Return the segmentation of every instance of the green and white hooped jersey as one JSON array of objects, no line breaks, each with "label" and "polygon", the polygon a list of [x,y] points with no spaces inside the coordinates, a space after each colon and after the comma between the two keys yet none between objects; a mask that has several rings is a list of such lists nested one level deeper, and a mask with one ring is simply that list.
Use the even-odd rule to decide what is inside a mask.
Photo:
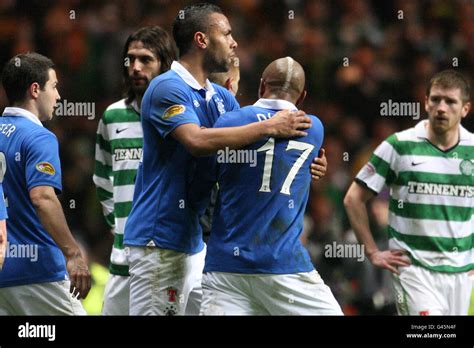
[{"label": "green and white hooped jersey", "polygon": [[434,271],[452,273],[474,270],[474,135],[461,126],[459,144],[448,151],[441,151],[427,140],[426,120],[420,122],[413,128],[391,135],[375,150],[369,162],[361,170],[356,177],[356,181],[378,194],[386,184],[390,189],[389,220],[389,249],[406,249],[410,255],[413,263]]},{"label": "green and white hooped jersey", "polygon": [[111,274],[128,276],[128,260],[123,245],[123,237],[125,224],[131,210],[137,169],[142,156],[143,134],[139,112],[135,101],[131,104],[126,104],[124,99],[109,106],[105,111],[98,127],[96,139],[95,171],[93,179],[97,189],[98,196],[103,208],[103,212],[107,222],[115,231],[114,243],[112,249],[110,269]]}]

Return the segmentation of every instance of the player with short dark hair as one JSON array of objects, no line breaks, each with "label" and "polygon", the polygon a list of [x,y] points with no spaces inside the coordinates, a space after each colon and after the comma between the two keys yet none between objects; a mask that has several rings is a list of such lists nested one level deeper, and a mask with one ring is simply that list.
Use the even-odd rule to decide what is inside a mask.
[{"label": "player with short dark hair", "polygon": [[[299,238],[303,230],[304,213],[309,194],[311,178],[309,167],[321,146],[324,134],[323,127],[319,119],[311,114],[312,124],[307,136],[282,139],[267,137],[251,144],[238,151],[247,154],[247,159],[254,157],[254,162],[226,160],[223,150],[217,157],[219,194],[217,200],[202,282],[203,291],[202,314],[253,315],[317,314],[338,315],[343,314],[330,290],[324,283],[312,264],[308,253],[301,243]],[[233,127],[262,122],[271,118],[281,109],[297,110],[296,106],[306,97],[304,72],[300,64],[289,57],[274,60],[263,72],[259,90],[260,99],[253,105],[222,115],[213,127]]]},{"label": "player with short dark hair", "polygon": [[[456,70],[445,70],[435,75],[430,81],[425,100],[425,109],[429,119],[420,121],[415,127],[391,135],[377,147],[369,161],[357,175],[346,195],[344,202],[352,227],[372,264],[392,271],[397,299],[397,311],[403,315],[468,315],[472,284],[468,272],[474,270],[473,219],[474,173],[474,135],[461,126],[461,120],[467,116],[471,108],[470,97],[470,85],[468,79]],[[390,189],[389,218],[389,250],[383,251],[378,249],[370,232],[366,202],[381,191],[386,184]]]},{"label": "player with short dark hair", "polygon": [[125,42],[123,54],[123,74],[126,90],[126,98],[116,102],[108,107],[98,125],[96,151],[96,165],[93,179],[97,189],[97,193],[103,207],[103,211],[107,222],[114,232],[114,239],[109,268],[110,276],[105,289],[103,315],[129,315],[129,269],[127,252],[123,245],[123,235],[126,221],[131,210],[136,172],[142,155],[143,133],[140,118],[140,108],[142,98],[151,80],[158,75],[169,70],[172,62],[177,56],[176,48],[172,39],[168,33],[159,26],[142,28],[131,34]]},{"label": "player with short dark hair", "polygon": [[0,275],[0,314],[19,315],[81,315],[86,314],[78,298],[85,298],[91,288],[91,279],[85,258],[67,225],[61,205],[57,197],[62,188],[58,142],[55,135],[43,127],[41,122],[50,120],[53,116],[54,107],[60,98],[57,88],[58,83],[53,62],[48,58],[36,53],[15,55],[6,65],[2,74],[2,82],[11,106],[6,108],[3,113],[0,137],[0,153],[6,165],[1,167],[5,177],[3,181],[9,215],[8,223],[8,249],[24,250],[24,254],[13,253],[5,259],[4,267]]},{"label": "player with short dark hair", "polygon": [[130,247],[130,313],[142,315],[161,315],[184,314],[190,297],[195,314],[199,313],[200,293],[200,283],[204,261],[205,249],[198,214],[190,208],[187,193],[188,185],[195,175],[196,163],[194,156],[211,155],[224,146],[236,148],[246,145],[266,136],[285,137],[307,135],[303,130],[310,127],[310,120],[302,113],[281,112],[272,119],[256,124],[239,127],[215,129],[211,128],[220,114],[240,108],[234,96],[225,89],[209,82],[207,78],[210,73],[227,71],[235,54],[236,43],[233,38],[229,22],[218,7],[206,4],[188,6],[177,14],[173,27],[173,34],[180,53],[180,60],[172,63],[170,71],[155,78],[145,93],[142,103],[142,123],[144,135],[143,158],[138,171],[132,210],[126,225],[124,244]]}]

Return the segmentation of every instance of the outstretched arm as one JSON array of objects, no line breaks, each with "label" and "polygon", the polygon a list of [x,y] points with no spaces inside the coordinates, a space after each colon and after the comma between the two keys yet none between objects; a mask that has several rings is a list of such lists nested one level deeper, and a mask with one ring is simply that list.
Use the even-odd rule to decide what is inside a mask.
[{"label": "outstretched arm", "polygon": [[193,156],[207,156],[215,153],[220,149],[227,147],[234,149],[246,146],[268,136],[280,138],[285,138],[307,136],[303,130],[311,127],[311,119],[305,115],[303,111],[291,112],[287,109],[279,112],[273,117],[265,121],[252,123],[244,126],[235,127],[213,128],[202,128],[195,124],[191,123],[180,125],[171,133],[173,137],[183,144]]}]

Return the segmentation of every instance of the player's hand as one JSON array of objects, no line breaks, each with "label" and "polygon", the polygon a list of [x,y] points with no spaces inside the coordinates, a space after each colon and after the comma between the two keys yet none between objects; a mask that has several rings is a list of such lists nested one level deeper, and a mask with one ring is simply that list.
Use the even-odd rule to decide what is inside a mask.
[{"label": "player's hand", "polygon": [[409,266],[411,263],[410,259],[407,257],[403,250],[387,250],[385,251],[378,251],[372,254],[369,258],[372,264],[378,267],[387,269],[392,272],[399,275],[400,273],[397,266]]},{"label": "player's hand", "polygon": [[84,299],[87,295],[91,287],[91,276],[86,262],[81,254],[79,253],[67,259],[66,267],[71,281],[70,292],[74,297],[78,296],[78,299]]},{"label": "player's hand", "polygon": [[304,111],[297,111],[283,110],[276,113],[273,117],[266,121],[270,124],[269,130],[270,136],[278,138],[286,138],[307,136],[307,132],[302,131],[306,129],[311,128],[311,120]]},{"label": "player's hand", "polygon": [[0,222],[0,271],[2,268],[4,263],[6,252],[7,241],[7,237],[6,224],[4,220]]},{"label": "player's hand", "polygon": [[321,148],[319,151],[318,157],[313,158],[313,162],[311,165],[311,172],[312,180],[316,181],[320,179],[325,176],[327,170],[327,166],[328,164],[327,159],[325,155],[325,149]]}]

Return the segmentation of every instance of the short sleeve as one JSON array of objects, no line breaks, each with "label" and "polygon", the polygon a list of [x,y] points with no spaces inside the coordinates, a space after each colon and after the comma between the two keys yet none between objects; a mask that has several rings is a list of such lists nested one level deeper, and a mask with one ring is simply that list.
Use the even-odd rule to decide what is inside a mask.
[{"label": "short sleeve", "polygon": [[193,104],[188,95],[185,84],[175,80],[165,80],[157,82],[151,93],[148,108],[145,104],[144,117],[149,119],[152,124],[163,138],[173,131],[178,126],[189,123],[193,123],[201,126],[200,121],[194,109]]},{"label": "short sleeve", "polygon": [[396,138],[393,134],[378,146],[372,155],[369,161],[358,173],[355,180],[360,184],[366,187],[378,195],[385,185],[389,186],[396,180],[396,171],[393,169],[398,158],[398,155],[394,147],[396,142]]},{"label": "short sleeve", "polygon": [[49,132],[45,133],[35,134],[30,137],[27,144],[25,157],[26,157],[25,179],[28,191],[37,186],[49,186],[54,187],[57,193],[60,193],[62,189],[61,178],[61,172],[58,141],[54,134]]},{"label": "short sleeve", "polygon": [[5,202],[3,188],[2,183],[0,183],[0,220],[5,220],[8,216],[7,214]]}]

